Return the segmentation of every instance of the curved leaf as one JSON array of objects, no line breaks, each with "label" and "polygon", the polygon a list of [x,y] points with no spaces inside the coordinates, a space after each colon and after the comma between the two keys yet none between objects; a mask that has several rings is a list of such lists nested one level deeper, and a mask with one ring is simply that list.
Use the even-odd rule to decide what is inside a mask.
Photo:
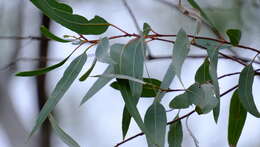
[{"label": "curved leaf", "polygon": [[[169,147],[182,147],[182,144],[181,146],[183,139],[183,133],[181,120],[179,120],[174,123],[170,125],[170,129],[168,133],[168,139]],[[180,119],[179,118],[179,116],[176,116],[174,120]]]},{"label": "curved leaf", "polygon": [[95,58],[91,66],[86,72],[86,73],[81,76],[79,80],[81,81],[85,81],[87,79],[94,68],[96,64],[97,60],[96,58]]},{"label": "curved leaf", "polygon": [[95,35],[97,34],[101,34],[106,31],[108,27],[110,24],[106,22],[102,17],[96,16],[92,19],[88,20],[82,16],[74,14],[73,15],[73,11],[71,7],[63,3],[60,3],[55,0],[31,0],[32,3],[42,11],[42,12],[53,20],[67,28],[77,33],[82,34],[91,34]]},{"label": "curved leaf", "polygon": [[70,57],[75,51],[75,49],[70,55],[60,62],[56,64],[49,67],[39,69],[31,71],[27,71],[21,72],[16,73],[16,76],[38,76],[46,73],[57,68],[62,66]]},{"label": "curved leaf", "polygon": [[181,72],[182,66],[188,54],[190,49],[190,45],[188,37],[186,33],[183,29],[179,29],[181,30],[178,32],[176,40],[172,54],[172,61],[174,70],[179,79],[181,80]]},{"label": "curved leaf", "polygon": [[57,122],[53,117],[52,115],[49,115],[49,119],[54,132],[55,132],[56,135],[60,137],[60,139],[70,147],[80,147],[80,145],[71,137],[65,132],[60,128]]},{"label": "curved leaf", "polygon": [[49,97],[47,101],[44,105],[37,119],[36,124],[30,134],[31,137],[35,131],[39,128],[46,119],[50,113],[51,112],[52,112],[56,105],[60,100],[72,84],[73,82],[77,77],[86,61],[87,57],[87,56],[84,52],[83,54],[79,56],[71,62],[67,69],[65,71],[62,77],[57,84],[55,88],[52,92],[50,97]]},{"label": "curved leaf", "polygon": [[143,26],[143,35],[146,36],[148,35],[151,30],[151,26],[147,23],[144,23]]},{"label": "curved leaf", "polygon": [[46,37],[53,40],[64,43],[71,42],[70,40],[65,40],[55,35],[48,30],[45,26],[41,26],[40,29],[42,34]]},{"label": "curved leaf", "polygon": [[245,109],[250,113],[256,117],[260,118],[260,114],[256,107],[252,93],[252,89],[254,77],[255,72],[251,64],[247,66],[242,70],[242,71],[239,78],[239,90],[238,88],[239,97],[240,101]]},{"label": "curved leaf", "polygon": [[[81,105],[91,98],[94,95],[102,88],[110,81],[114,78],[108,77],[101,77],[96,80],[96,81],[88,91],[84,97],[83,98],[81,102]],[[109,74],[114,73],[114,69],[113,66],[109,65],[111,66],[108,66],[106,70],[105,70],[103,74]]]},{"label": "curved leaf", "polygon": [[98,60],[99,61],[104,63],[115,64],[115,60],[114,62],[110,56],[109,49],[109,42],[108,38],[104,37],[106,38],[104,38],[100,40],[96,50],[95,54]]},{"label": "curved leaf", "polygon": [[226,30],[228,31],[226,32],[231,42],[231,44],[235,46],[238,45],[241,38],[241,31],[237,29],[228,29],[230,30]]},{"label": "curved leaf", "polygon": [[[136,39],[132,40],[122,48],[120,53],[118,67],[118,74],[128,75],[129,76],[142,80],[143,76],[144,60],[144,53],[145,47],[143,38],[138,38],[140,39]],[[142,92],[142,84],[131,81],[129,81],[131,91],[132,91],[134,97],[140,97]]]},{"label": "curved leaf", "polygon": [[148,109],[145,115],[144,122],[145,125],[150,135],[154,141],[153,140],[153,144],[149,139],[151,138],[147,138],[148,142],[148,143],[152,143],[148,146],[152,146],[154,145],[158,147],[164,147],[165,141],[165,137],[167,122],[166,111],[164,107],[158,101],[154,101],[154,102]]},{"label": "curved leaf", "polygon": [[[176,74],[179,78],[181,82],[180,73],[181,75],[181,68],[184,61],[189,51],[189,41],[188,39],[185,31],[181,29],[178,33],[172,54],[172,61],[167,70],[166,74],[165,74],[160,87],[162,89],[168,89],[171,83],[175,76]],[[157,94],[157,98],[160,99],[164,96],[166,92],[160,92]]]},{"label": "curved leaf", "polygon": [[228,132],[228,140],[229,144],[231,147],[235,147],[236,146],[241,134],[242,130],[244,126],[247,115],[247,112],[242,105],[239,99],[238,89],[233,94],[230,105],[229,115]]},{"label": "curved leaf", "polygon": [[[207,48],[207,51],[209,59],[210,64],[209,65],[209,73],[211,81],[214,86],[214,89],[216,97],[220,100],[220,96],[219,85],[218,80],[217,73],[218,57],[219,49],[223,47],[223,45],[214,41],[210,41],[200,40],[199,45],[201,45]],[[219,121],[218,120],[220,108],[220,103],[218,103],[218,105],[215,109],[214,107],[213,113],[215,122]]]}]

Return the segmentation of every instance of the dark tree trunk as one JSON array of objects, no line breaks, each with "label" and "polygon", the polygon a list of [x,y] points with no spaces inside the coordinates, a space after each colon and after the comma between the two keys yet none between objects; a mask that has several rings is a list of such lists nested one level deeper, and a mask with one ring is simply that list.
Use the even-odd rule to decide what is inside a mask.
[{"label": "dark tree trunk", "polygon": [[[41,75],[36,78],[36,82],[38,99],[38,105],[41,110],[46,101],[47,96],[46,83],[46,75]],[[39,147],[50,147],[51,145],[51,128],[50,124],[48,120],[46,120],[43,124],[40,133],[40,140]],[[48,53],[49,41],[47,40],[41,40],[39,44],[39,50],[38,57],[41,58],[46,58],[48,57]],[[41,25],[43,25],[47,28],[50,28],[50,24],[51,24],[50,20],[47,16],[43,15],[41,17]],[[39,61],[37,69],[38,68],[42,68],[47,66],[47,60],[43,61]]]}]

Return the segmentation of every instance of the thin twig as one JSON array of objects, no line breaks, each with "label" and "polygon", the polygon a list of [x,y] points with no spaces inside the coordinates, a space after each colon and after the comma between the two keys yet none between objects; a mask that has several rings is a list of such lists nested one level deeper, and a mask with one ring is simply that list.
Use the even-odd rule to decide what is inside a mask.
[{"label": "thin twig", "polygon": [[50,40],[48,38],[36,36],[29,36],[25,37],[19,36],[0,36],[0,40],[35,40],[39,41],[44,40]]},{"label": "thin twig", "polygon": [[133,12],[128,4],[126,0],[122,0],[122,1],[124,5],[128,11],[132,19],[137,30],[140,35],[141,31],[141,30],[139,26],[136,18]]}]

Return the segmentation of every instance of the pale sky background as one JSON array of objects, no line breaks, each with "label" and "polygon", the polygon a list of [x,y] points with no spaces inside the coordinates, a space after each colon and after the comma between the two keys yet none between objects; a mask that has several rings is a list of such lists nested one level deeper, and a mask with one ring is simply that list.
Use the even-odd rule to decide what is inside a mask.
[{"label": "pale sky background", "polygon": [[[121,125],[121,119],[124,104],[119,92],[113,89],[108,85],[105,87],[82,106],[79,106],[80,102],[84,95],[94,82],[96,78],[90,78],[83,83],[76,81],[59,103],[56,108],[57,113],[60,126],[78,142],[83,147],[109,147],[114,145],[122,140]],[[140,27],[146,21],[158,32],[166,34],[176,34],[181,27],[189,33],[193,33],[196,26],[196,23],[183,16],[175,10],[152,0],[128,0],[138,20]],[[199,142],[200,147],[228,147],[227,138],[228,111],[231,94],[222,97],[221,103],[221,110],[218,124],[215,124],[212,113],[205,115],[201,115],[193,114],[189,120],[190,127]],[[90,19],[95,15],[101,16],[109,22],[114,24],[130,32],[136,32],[134,25],[125,8],[120,0],[101,0],[91,1],[82,0],[68,2],[73,8],[76,13],[84,16]],[[10,86],[10,92],[14,103],[26,129],[31,130],[37,115],[37,110],[34,89],[33,83],[34,78],[30,78],[14,77]],[[259,35],[257,35],[260,31],[256,29],[259,25],[260,15],[255,13],[260,11],[259,9],[249,7],[251,11],[242,10],[246,12],[241,12],[243,20],[245,23],[242,28],[243,35],[242,44],[254,47],[260,47]],[[239,142],[238,147],[246,147],[244,146],[257,147],[260,143],[259,139],[260,133],[260,120],[249,114]],[[39,12],[30,2],[26,2],[26,12],[24,16],[25,24],[23,36],[38,36],[39,22]],[[203,61],[198,59],[194,60],[187,59],[183,65],[182,76],[185,87],[189,87],[194,81],[194,74]],[[162,80],[171,60],[155,60],[146,63],[148,67],[150,76]],[[74,45],[51,42],[50,51],[50,58],[64,59],[75,47]],[[219,60],[218,75],[240,71],[242,67],[238,64],[228,60]],[[149,44],[154,55],[170,55],[172,51],[172,45],[165,43],[155,41]],[[69,63],[68,61],[64,66],[49,73],[48,76],[49,94],[64,72]],[[22,41],[26,46],[23,47],[21,57],[32,57],[36,55],[37,42]],[[237,84],[238,80],[238,75],[220,80],[220,89],[222,93],[229,88]],[[122,145],[122,147],[140,147],[147,146],[144,135]],[[54,33],[60,36],[67,34],[76,34],[54,23],[51,29]],[[140,112],[143,116],[147,109],[152,104],[152,99],[141,99],[138,106]],[[185,120],[183,120],[184,136],[183,147],[190,147],[195,146],[191,138],[186,131]],[[260,110],[260,101],[257,90],[260,85],[259,78],[255,78],[254,89],[255,102]],[[0,124],[0,147],[10,147],[8,138],[2,133]],[[129,137],[140,132],[134,121],[131,121],[130,129],[127,136]],[[162,102],[168,110],[168,104],[172,98],[181,93],[170,93],[165,96]],[[34,69],[34,65],[27,62],[19,62],[19,70],[27,70]],[[106,67],[106,64],[98,63],[94,69],[93,74],[101,74]],[[67,147],[57,137],[53,141],[54,147]],[[216,2],[212,0],[207,0],[206,6],[223,6],[221,2]],[[109,36],[121,34],[111,27],[106,34],[100,36]],[[176,78],[172,83],[171,88],[178,88],[181,86]],[[167,113],[169,121],[174,118],[177,112],[173,112]],[[93,58],[89,57],[84,69],[88,69],[92,62]],[[126,39],[111,40],[111,44],[121,42],[126,42]],[[203,29],[200,35],[211,36],[207,30]],[[255,55],[245,52],[238,52],[247,57],[252,57]],[[190,54],[199,54],[204,52],[194,49]],[[182,116],[194,108],[181,111]],[[231,23],[229,27],[242,27]],[[71,59],[75,58],[80,52],[79,50]],[[95,49],[93,47],[89,53],[94,53]],[[57,62],[49,62],[50,65]],[[1,50],[8,50],[7,47]],[[202,4],[202,0],[198,1]],[[228,3],[224,6],[228,7]]]}]

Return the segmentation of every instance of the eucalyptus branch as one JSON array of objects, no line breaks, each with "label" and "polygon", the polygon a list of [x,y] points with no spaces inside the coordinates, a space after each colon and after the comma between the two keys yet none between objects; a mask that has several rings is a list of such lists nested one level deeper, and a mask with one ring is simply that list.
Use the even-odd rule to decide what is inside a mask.
[{"label": "eucalyptus branch", "polygon": [[[144,135],[144,133],[142,132],[140,133],[139,133],[122,141],[122,142],[117,143],[114,147],[118,147],[123,144],[140,136]],[[197,111],[194,110],[180,117],[179,118],[172,121],[167,122],[167,125],[170,125],[177,122],[178,121],[188,117]],[[233,87],[224,92],[219,96],[222,97],[229,93],[239,87],[237,86],[239,85],[237,85]]]}]

